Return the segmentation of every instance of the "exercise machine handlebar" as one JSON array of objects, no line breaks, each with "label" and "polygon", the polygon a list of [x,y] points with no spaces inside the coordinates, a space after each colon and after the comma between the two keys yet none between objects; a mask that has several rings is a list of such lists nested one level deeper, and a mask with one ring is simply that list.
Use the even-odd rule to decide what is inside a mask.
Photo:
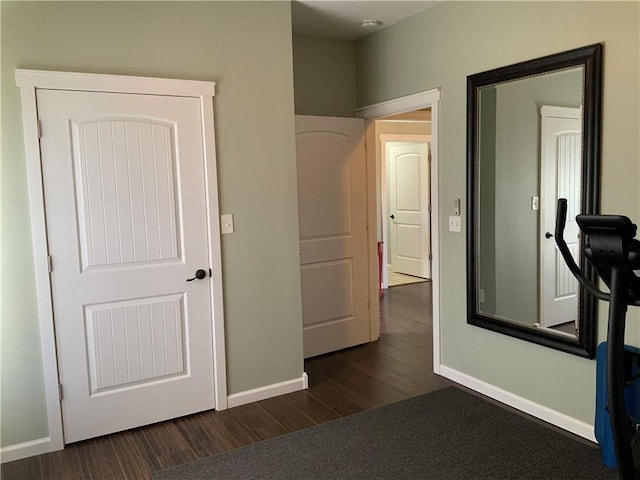
[{"label": "exercise machine handlebar", "polygon": [[555,235],[556,243],[563,258],[569,269],[583,287],[598,299],[606,301],[610,301],[610,294],[600,290],[586,278],[576,263],[564,239],[564,230],[566,225],[567,203],[567,199],[559,198],[557,204]]}]

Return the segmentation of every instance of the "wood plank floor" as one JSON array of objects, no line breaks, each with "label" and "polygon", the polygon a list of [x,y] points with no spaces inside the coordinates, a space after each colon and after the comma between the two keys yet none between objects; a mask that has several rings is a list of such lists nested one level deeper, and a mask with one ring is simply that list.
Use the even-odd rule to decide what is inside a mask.
[{"label": "wood plank floor", "polygon": [[309,376],[309,389],[218,412],[206,412],[69,445],[64,450],[4,464],[1,469],[3,480],[34,479],[149,479],[152,472],[236,448],[445,387],[448,382],[432,373],[431,283],[427,282],[389,288],[381,302],[381,336],[379,341],[307,360],[304,368]]}]

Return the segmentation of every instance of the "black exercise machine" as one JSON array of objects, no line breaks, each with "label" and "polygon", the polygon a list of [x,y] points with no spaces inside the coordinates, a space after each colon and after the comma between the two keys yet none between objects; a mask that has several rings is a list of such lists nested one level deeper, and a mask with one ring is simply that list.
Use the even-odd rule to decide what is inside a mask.
[{"label": "black exercise machine", "polygon": [[607,347],[607,388],[609,420],[620,480],[640,479],[640,424],[627,413],[625,403],[625,388],[629,383],[637,380],[637,372],[629,367],[629,359],[625,357],[624,337],[627,306],[640,306],[640,278],[635,271],[640,271],[640,241],[634,239],[637,228],[627,217],[615,215],[577,215],[576,220],[580,229],[586,236],[583,246],[584,255],[610,290],[610,294],[603,292],[585,276],[577,265],[567,246],[563,236],[566,219],[567,203],[566,199],[558,199],[555,233],[556,243],[569,269],[584,288],[598,299],[610,302],[608,320]]}]

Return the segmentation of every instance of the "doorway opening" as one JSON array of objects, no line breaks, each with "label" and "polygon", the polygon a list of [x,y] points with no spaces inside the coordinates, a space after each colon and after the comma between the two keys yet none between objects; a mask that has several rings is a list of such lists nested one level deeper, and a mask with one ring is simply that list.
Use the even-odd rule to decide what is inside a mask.
[{"label": "doorway opening", "polygon": [[411,112],[394,115],[375,120],[376,139],[379,143],[380,181],[380,201],[378,206],[381,231],[382,270],[381,287],[383,292],[390,287],[422,282],[431,280],[431,240],[430,217],[431,202],[430,181],[431,108],[426,108]]},{"label": "doorway opening", "polygon": [[[427,183],[429,188],[428,224],[429,271],[431,292],[431,298],[433,373],[440,373],[440,297],[439,291],[438,178],[438,126],[440,91],[435,89],[360,108],[355,114],[367,120],[366,132],[367,142],[367,172],[376,172],[367,179],[368,188],[376,192],[371,198],[369,206],[374,212],[376,231],[378,243],[383,240],[384,225],[388,218],[382,194],[384,186],[381,160],[382,156],[381,128],[390,125],[400,128],[412,125],[417,130],[401,133],[428,136],[428,154]],[[384,292],[380,287],[389,285],[383,285],[378,277],[376,287],[384,296]],[[380,263],[375,262],[380,266],[386,264],[386,258],[382,258]],[[385,273],[383,268],[379,267],[380,278]],[[373,254],[383,249],[370,248]],[[425,301],[425,315],[428,315],[428,305]]]}]

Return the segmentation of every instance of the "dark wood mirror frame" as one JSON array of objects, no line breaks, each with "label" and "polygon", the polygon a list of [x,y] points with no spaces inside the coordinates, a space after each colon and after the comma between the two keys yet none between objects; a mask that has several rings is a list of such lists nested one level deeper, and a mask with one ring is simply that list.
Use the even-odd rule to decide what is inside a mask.
[{"label": "dark wood mirror frame", "polygon": [[[575,67],[583,67],[582,181],[581,204],[581,213],[595,214],[599,212],[599,183],[601,127],[602,43],[580,48],[472,75],[467,77],[467,291],[467,323],[527,341],[588,358],[593,358],[595,354],[596,330],[596,299],[580,287],[578,305],[578,322],[579,326],[577,338],[566,337],[496,318],[480,313],[475,294],[478,288],[476,267],[478,258],[476,249],[478,216],[478,196],[479,188],[477,174],[478,150],[479,88]],[[581,253],[579,264],[588,277],[595,282],[595,274]]]}]

